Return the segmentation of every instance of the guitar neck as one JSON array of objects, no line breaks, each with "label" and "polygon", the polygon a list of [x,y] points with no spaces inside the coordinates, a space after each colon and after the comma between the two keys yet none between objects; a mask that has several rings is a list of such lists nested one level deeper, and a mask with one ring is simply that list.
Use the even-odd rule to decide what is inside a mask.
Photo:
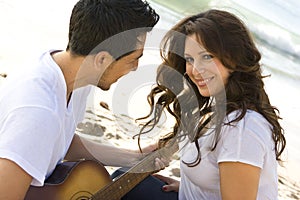
[{"label": "guitar neck", "polygon": [[144,179],[152,173],[150,172],[146,172],[148,173],[125,173],[122,175],[116,180],[111,184],[108,185],[101,190],[92,196],[91,200],[101,200],[105,199],[118,200],[122,197]]},{"label": "guitar neck", "polygon": [[110,184],[103,188],[95,194],[93,196],[90,200],[101,200],[105,199],[118,200],[122,197],[139,183],[152,173],[156,171],[154,163],[155,158],[168,158],[172,155],[177,151],[177,146],[173,145],[173,146],[169,148],[165,147],[158,150],[152,153],[147,156],[140,162],[136,165],[131,168]]}]

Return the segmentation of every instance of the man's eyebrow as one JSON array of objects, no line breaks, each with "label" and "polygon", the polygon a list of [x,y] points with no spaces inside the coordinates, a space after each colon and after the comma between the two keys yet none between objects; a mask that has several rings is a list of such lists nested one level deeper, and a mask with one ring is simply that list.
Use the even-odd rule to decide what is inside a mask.
[{"label": "man's eyebrow", "polygon": [[142,53],[135,59],[138,59],[142,57],[143,55],[143,53]]},{"label": "man's eyebrow", "polygon": [[137,38],[137,43],[139,44],[143,44],[143,41],[139,38]]}]

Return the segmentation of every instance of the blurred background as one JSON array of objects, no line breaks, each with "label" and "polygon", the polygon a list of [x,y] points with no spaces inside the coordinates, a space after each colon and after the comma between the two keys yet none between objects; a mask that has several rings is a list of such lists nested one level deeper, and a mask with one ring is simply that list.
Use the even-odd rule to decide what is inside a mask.
[{"label": "blurred background", "polygon": [[[141,66],[156,66],[161,62],[158,51],[159,39],[163,32],[169,29],[184,16],[202,11],[212,7],[231,11],[240,17],[250,29],[263,56],[262,61],[264,74],[272,74],[265,81],[267,92],[273,105],[279,108],[282,119],[281,123],[285,130],[287,141],[287,149],[284,157],[286,161],[284,171],[288,177],[296,181],[300,181],[300,150],[299,146],[300,142],[300,55],[300,0],[229,0],[225,1],[217,0],[149,0],[150,4],[155,8],[162,18],[156,27],[161,35],[148,37],[148,46],[140,62]],[[67,42],[68,24],[71,11],[77,0],[53,0],[49,1],[29,0],[0,0],[0,74],[10,74],[25,67],[27,63],[39,56],[41,52],[50,49],[65,49]],[[130,91],[120,92],[120,83],[126,83],[126,78],[117,83],[108,92],[97,91],[92,98],[98,102],[104,100],[111,108],[119,104],[124,105],[122,97],[127,98],[125,105],[127,109],[126,113],[131,120],[148,112],[146,97],[152,84],[155,80],[155,67],[148,71],[147,84],[134,88]],[[132,78],[145,74],[140,69],[127,77]],[[6,80],[0,76],[0,83]],[[116,90],[121,93],[118,97]],[[158,49],[153,49],[154,44]],[[126,127],[127,132],[131,127]]]}]

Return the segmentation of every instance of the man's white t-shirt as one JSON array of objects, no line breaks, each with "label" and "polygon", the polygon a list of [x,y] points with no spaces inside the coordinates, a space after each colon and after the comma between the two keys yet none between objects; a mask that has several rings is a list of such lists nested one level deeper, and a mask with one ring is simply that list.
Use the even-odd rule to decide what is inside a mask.
[{"label": "man's white t-shirt", "polygon": [[[201,158],[200,164],[194,167],[189,167],[181,162],[184,161],[190,163],[196,160],[197,151],[194,143],[181,144],[181,161],[180,165],[181,169],[181,180],[179,192],[179,200],[221,200],[220,187],[220,181],[218,163],[223,162],[239,162],[249,164],[260,168],[261,172],[257,197],[257,200],[273,200],[277,199],[278,192],[277,165],[275,154],[274,143],[272,137],[270,125],[265,118],[258,113],[257,112],[248,110],[244,118],[232,126],[226,125],[222,128],[219,140],[215,150],[211,152],[211,146],[214,138],[212,134],[207,134],[199,139]],[[232,112],[227,118],[227,122],[236,118],[237,112]]]},{"label": "man's white t-shirt", "polygon": [[86,105],[86,98],[89,92],[90,87],[80,88],[73,92],[71,99],[68,105],[66,98],[66,83],[61,70],[51,57],[50,51],[43,54],[36,63],[18,75],[13,75],[9,76],[0,90],[0,157],[14,161],[29,174],[33,177],[32,185],[41,186],[44,184],[44,180],[49,176],[56,166],[64,157],[68,149],[74,135],[77,123],[83,119]]}]

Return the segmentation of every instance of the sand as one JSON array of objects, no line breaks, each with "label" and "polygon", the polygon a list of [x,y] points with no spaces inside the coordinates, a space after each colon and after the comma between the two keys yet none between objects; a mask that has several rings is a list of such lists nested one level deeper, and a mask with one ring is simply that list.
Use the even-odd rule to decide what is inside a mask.
[{"label": "sand", "polygon": [[[132,139],[132,134],[128,134],[128,133],[137,131],[129,128],[136,128],[134,124],[134,120],[128,116],[122,115],[115,115],[112,111],[108,110],[108,104],[104,102],[100,103],[106,107],[98,106],[99,107],[94,106],[87,109],[85,120],[79,125],[77,130],[79,134],[92,139],[96,141],[122,147],[133,149],[137,149],[137,140]],[[291,200],[300,199],[300,188],[299,183],[288,176],[287,170],[279,165],[278,167],[279,177],[279,200]],[[175,152],[173,159],[168,167],[157,173],[174,178],[179,180],[180,176],[179,163],[179,158]],[[151,137],[142,139],[142,144],[147,145],[148,143],[152,143],[155,137]],[[116,167],[106,166],[107,169],[110,173],[117,169]],[[126,129],[127,133],[125,133],[124,124],[127,124]],[[128,124],[133,123],[130,125]]]}]

